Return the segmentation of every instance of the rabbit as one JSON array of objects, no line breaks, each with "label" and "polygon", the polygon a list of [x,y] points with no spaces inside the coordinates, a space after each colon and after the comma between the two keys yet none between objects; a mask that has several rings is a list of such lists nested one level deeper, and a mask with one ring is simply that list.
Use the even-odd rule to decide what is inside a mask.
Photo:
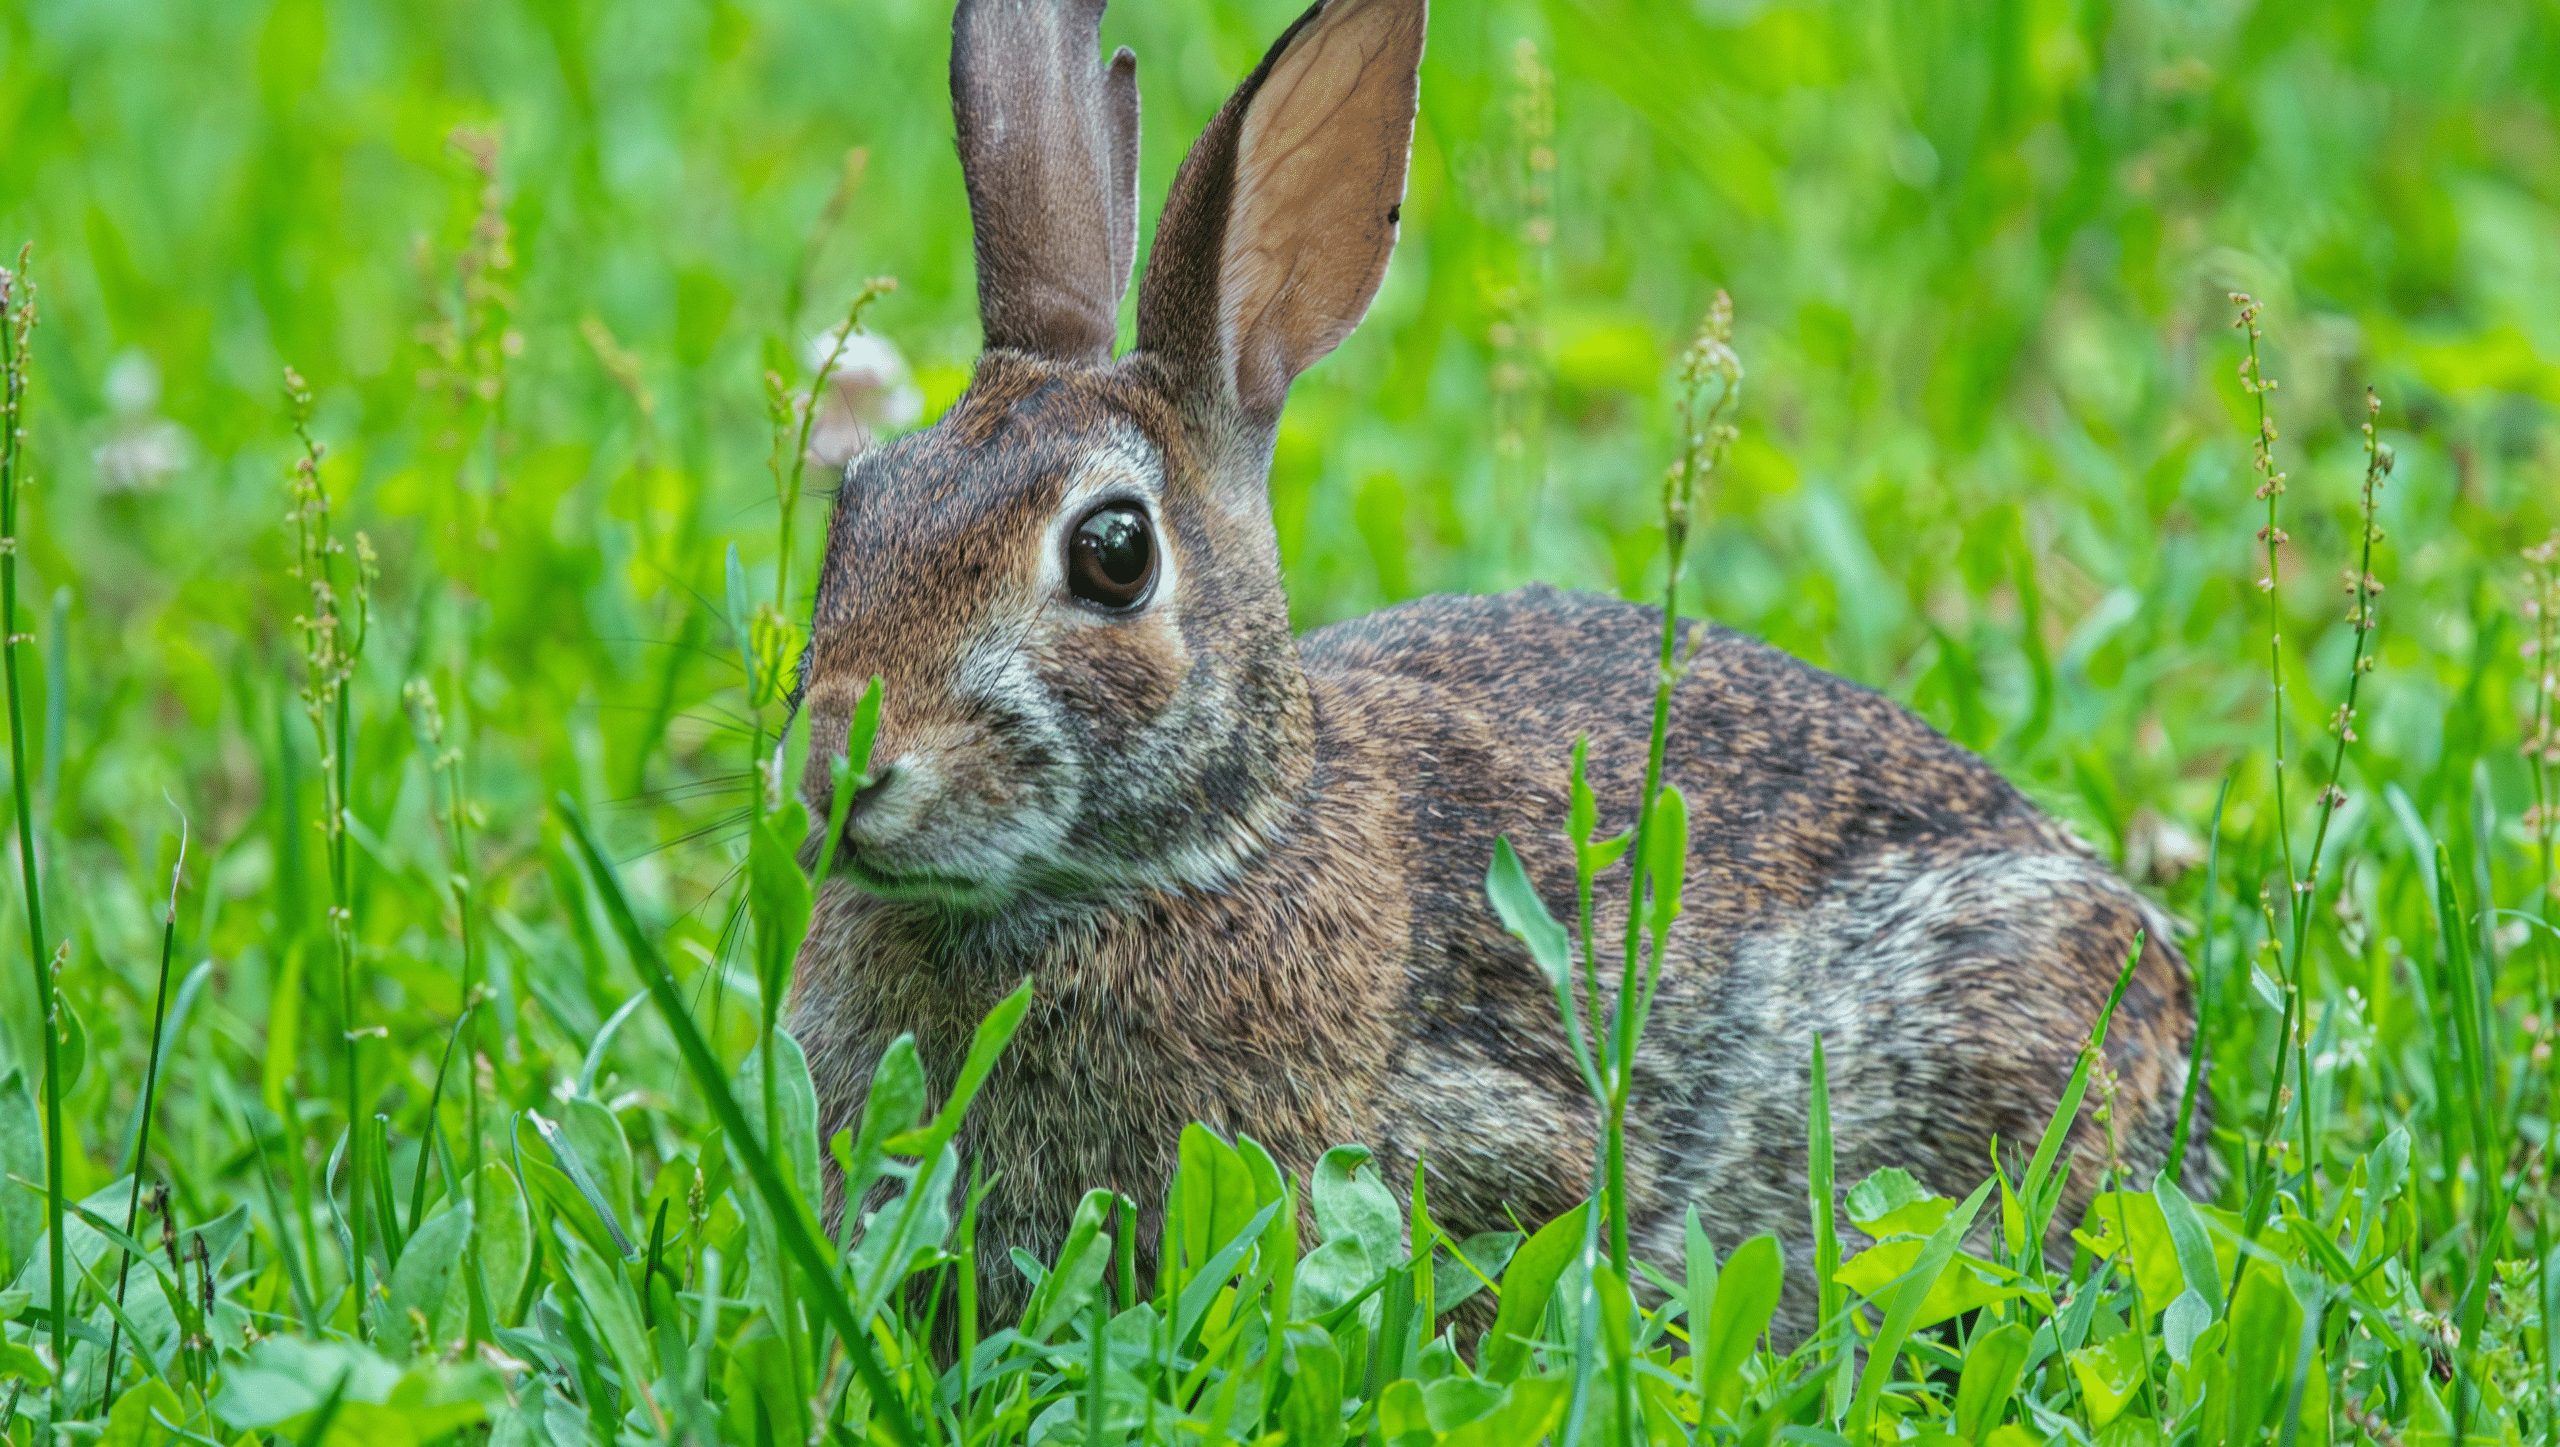
[{"label": "rabbit", "polygon": [[[1584,736],[1604,819],[1630,819],[1642,784],[1661,611],[1554,588],[1422,599],[1294,637],[1266,484],[1288,386],[1349,333],[1379,288],[1396,237],[1418,96],[1425,0],[1320,0],[1290,25],[1198,138],[1173,181],[1139,288],[1134,347],[1115,357],[1116,319],[1136,255],[1137,92],[1131,52],[1100,60],[1101,0],[959,0],[951,70],[958,143],[973,220],[985,350],[966,392],[935,425],[874,446],[847,467],[828,527],[801,683],[812,743],[802,788],[812,819],[829,818],[830,769],[867,681],[883,681],[871,775],[851,802],[794,971],[788,1026],[808,1055],[824,1137],[854,1125],[883,1050],[910,1032],[936,1090],[946,1090],[981,1016],[1028,976],[1029,1013],[969,1111],[959,1144],[987,1170],[976,1235],[988,1321],[1007,1321],[1027,1293],[1008,1251],[1049,1259],[1088,1188],[1110,1187],[1139,1202],[1138,1269],[1150,1280],[1179,1133],[1190,1121],[1255,1140],[1302,1180],[1329,1146],[1366,1143],[1391,1183],[1424,1164],[1435,1221],[1454,1237],[1552,1218],[1589,1194],[1597,1117],[1578,1080],[1545,978],[1489,908],[1483,882],[1496,835],[1510,836],[1549,908],[1569,919],[1568,752]],[[1676,1263],[1689,1206],[1723,1246],[1776,1231],[1790,1260],[1784,1323],[1809,1325],[1808,1050],[1824,1039],[1839,1183],[1899,1165],[1942,1194],[1967,1193],[2000,1148],[2032,1149],[2136,940],[2141,951],[2107,1040],[2112,1127],[2085,1110],[2071,1133],[2066,1229],[2099,1184],[2109,1145],[2145,1181],[2167,1153],[2197,1027],[2184,964],[2161,914],[1983,762],[1892,701],[1731,631],[1704,625],[1671,703],[1666,765],[1693,818],[1684,912],[1672,927],[1628,1117],[1630,1225],[1639,1257]],[[1601,939],[1624,923],[1624,864],[1602,893]]]}]

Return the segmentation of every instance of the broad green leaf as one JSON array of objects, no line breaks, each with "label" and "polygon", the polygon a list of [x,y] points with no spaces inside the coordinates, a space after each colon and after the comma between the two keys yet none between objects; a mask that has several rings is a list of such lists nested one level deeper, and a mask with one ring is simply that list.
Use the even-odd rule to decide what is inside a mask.
[{"label": "broad green leaf", "polygon": [[1570,1382],[1562,1379],[1516,1381],[1509,1387],[1501,1406],[1485,1417],[1449,1430],[1440,1447],[1533,1447],[1552,1438],[1569,1404]]},{"label": "broad green leaf", "polygon": [[1702,1342],[1693,1337],[1701,1350],[1701,1361],[1693,1364],[1693,1384],[1703,1404],[1726,1405],[1727,1387],[1769,1326],[1782,1294],[1784,1263],[1782,1245],[1772,1233],[1748,1238],[1729,1255],[1719,1272]]},{"label": "broad green leaf", "polygon": [[1246,1256],[1263,1240],[1270,1224],[1277,1219],[1283,1203],[1274,1201],[1241,1224],[1235,1234],[1205,1261],[1197,1264],[1177,1299],[1173,1323],[1173,1340],[1186,1343],[1212,1303],[1221,1293],[1229,1291]]},{"label": "broad green leaf", "polygon": [[957,1149],[945,1144],[933,1165],[878,1211],[867,1217],[864,1231],[847,1261],[848,1274],[856,1286],[855,1308],[865,1319],[891,1301],[899,1283],[917,1268],[931,1261],[946,1243],[952,1226],[951,1205],[960,1170]]},{"label": "broad green leaf", "polygon": [[627,1257],[633,1246],[618,1220],[608,1216],[602,1190],[559,1124],[528,1110],[519,1119],[516,1130],[517,1162],[527,1187],[601,1251]]},{"label": "broad green leaf", "polygon": [[386,1402],[401,1379],[400,1369],[365,1346],[343,1341],[312,1342],[289,1336],[269,1336],[250,1344],[244,1353],[226,1364],[220,1387],[211,1404],[215,1414],[235,1430],[279,1430],[290,1440],[295,1436],[288,1424],[314,1411],[343,1384],[343,1402]]},{"label": "broad green leaf", "polygon": [[2369,1208],[2377,1209],[2395,1199],[2409,1178],[2412,1145],[2408,1130],[2396,1124],[2384,1138],[2365,1158],[2368,1171],[2367,1201]]},{"label": "broad green leaf", "polygon": [[1371,1164],[1370,1150],[1356,1146],[1337,1146],[1321,1157],[1312,1175],[1312,1206],[1319,1237],[1328,1242],[1348,1238],[1360,1245],[1370,1274],[1380,1273],[1405,1260],[1403,1219],[1396,1202]]},{"label": "broad green leaf", "polygon": [[766,1020],[776,1018],[788,987],[791,966],[807,929],[814,901],[809,879],[798,863],[796,851],[809,830],[803,806],[795,798],[770,815],[759,815],[751,824],[748,866],[748,903],[755,920],[760,999]]},{"label": "broad green leaf", "polygon": [[44,1358],[27,1345],[12,1341],[0,1341],[0,1381],[23,1382],[32,1388],[41,1389],[50,1386],[54,1379],[54,1372]]},{"label": "broad green leaf", "polygon": [[1116,1196],[1106,1189],[1087,1191],[1074,1213],[1068,1233],[1047,1276],[1035,1290],[1023,1314],[1024,1334],[1031,1340],[1044,1342],[1087,1307],[1099,1286],[1112,1253],[1113,1237],[1103,1227]]},{"label": "broad green leaf", "polygon": [[1858,1385],[1850,1416],[1854,1436],[1865,1437],[1872,1426],[1876,1404],[1903,1344],[1921,1316],[1964,1235],[1994,1187],[1987,1179],[1926,1241],[1915,1262],[1893,1289]]},{"label": "broad green leaf", "polygon": [[777,1335],[768,1321],[760,1318],[727,1353],[723,1371],[724,1410],[732,1441],[743,1444],[782,1443],[797,1440],[799,1416],[802,1409],[787,1342]]},{"label": "broad green leaf", "polygon": [[1850,1220],[1863,1228],[1902,1208],[1931,1198],[1931,1194],[1919,1185],[1906,1169],[1887,1166],[1874,1172],[1850,1188],[1844,1198],[1843,1207]]},{"label": "broad green leaf", "polygon": [[644,1330],[642,1309],[628,1273],[616,1262],[610,1262],[573,1234],[561,1236],[570,1283],[575,1288],[589,1322],[611,1357],[627,1388],[653,1380],[661,1369]]},{"label": "broad green leaf", "polygon": [[927,1100],[927,1086],[912,1034],[900,1034],[881,1055],[866,1096],[857,1134],[837,1159],[843,1179],[843,1199],[851,1204],[863,1201],[879,1178],[887,1159],[886,1141],[914,1131],[923,1119]]},{"label": "broad green leaf", "polygon": [[736,1099],[742,1104],[750,1127],[806,1205],[815,1201],[819,1183],[816,1098],[805,1055],[789,1031],[776,1029],[770,1036],[774,1048],[778,1140],[766,1140],[763,1083],[764,1057],[762,1050],[751,1052],[740,1065],[733,1090]]},{"label": "broad green leaf", "polygon": [[158,1447],[173,1440],[172,1427],[184,1428],[194,1416],[165,1382],[149,1379],[117,1396],[98,1447]]},{"label": "broad green leaf", "polygon": [[2096,1194],[2071,1238],[2100,1258],[2112,1259],[2127,1252],[2126,1232],[2130,1233],[2131,1262],[2144,1306],[2151,1314],[2161,1311],[2188,1283],[2162,1207],[2152,1194],[2109,1191]]},{"label": "broad green leaf", "polygon": [[[1930,1289],[1912,1326],[1921,1330],[1967,1311],[2015,1298],[2027,1289],[2009,1269],[1960,1251]],[[1855,1293],[1872,1298],[1884,1292],[1919,1260],[1925,1249],[1924,1238],[1902,1235],[1871,1247],[1844,1263],[1834,1278]]]},{"label": "broad green leaf", "polygon": [[1351,1237],[1342,1237],[1323,1242],[1295,1262],[1295,1315],[1304,1321],[1324,1317],[1371,1285],[1381,1273],[1371,1267],[1365,1246]]},{"label": "broad green leaf", "polygon": [[1479,1371],[1483,1379],[1504,1384],[1518,1377],[1529,1361],[1530,1341],[1535,1337],[1559,1278],[1581,1247],[1588,1201],[1542,1226],[1517,1250],[1502,1277],[1496,1319],[1481,1348]]},{"label": "broad green leaf", "polygon": [[[41,1118],[23,1072],[13,1067],[0,1081],[0,1171],[21,1180],[43,1182],[45,1171]],[[45,1204],[42,1196],[12,1188],[0,1189],[0,1234],[5,1236],[8,1275],[14,1278],[31,1258],[45,1225]]]},{"label": "broad green leaf", "polygon": [[1430,1382],[1422,1387],[1421,1392],[1428,1424],[1433,1431],[1445,1433],[1488,1416],[1506,1400],[1505,1388],[1465,1376],[1451,1376]]},{"label": "broad green leaf", "polygon": [[1681,910],[1681,892],[1687,864],[1690,833],[1685,798],[1677,787],[1666,782],[1657,798],[1646,840],[1646,866],[1651,892],[1649,927],[1658,937],[1668,929]]},{"label": "broad green leaf", "polygon": [[2213,1322],[2213,1313],[2205,1298],[2192,1286],[2188,1286],[2174,1299],[2163,1314],[2162,1329],[2164,1347],[2173,1362],[2183,1367],[2190,1364],[2195,1341]]},{"label": "broad green leaf", "polygon": [[2092,1425],[2102,1430],[2122,1414],[2139,1393],[2147,1366],[2142,1351],[2142,1338],[2132,1331],[2125,1331],[2107,1341],[2069,1353],[2070,1367],[2086,1401]]},{"label": "broad green leaf", "polygon": [[531,1263],[533,1241],[527,1203],[515,1178],[502,1163],[490,1161],[469,1178],[481,1267],[486,1277],[491,1309],[502,1315],[510,1311],[520,1295]]},{"label": "broad green leaf", "polygon": [[1527,946],[1533,959],[1555,988],[1564,988],[1570,964],[1569,937],[1564,926],[1555,919],[1535,891],[1507,837],[1498,838],[1486,878],[1487,895],[1507,930]]},{"label": "broad green leaf", "polygon": [[1283,1369],[1285,1386],[1278,1413],[1290,1447],[1332,1447],[1344,1438],[1342,1357],[1330,1335],[1316,1328],[1290,1327],[1287,1333]]},{"label": "broad green leaf", "polygon": [[1433,1314],[1445,1315],[1498,1279],[1523,1238],[1515,1231],[1493,1231],[1474,1234],[1464,1242],[1442,1248],[1448,1259],[1435,1263]]},{"label": "broad green leaf", "polygon": [[1183,1129],[1179,1138],[1177,1171],[1172,1188],[1172,1206],[1186,1270],[1195,1270],[1234,1238],[1259,1209],[1254,1180],[1240,1152],[1196,1121]]},{"label": "broad green leaf", "polygon": [[1389,1447],[1429,1447],[1436,1437],[1419,1383],[1408,1378],[1389,1382],[1379,1393],[1375,1405],[1378,1437]]},{"label": "broad green leaf", "polygon": [[[2155,1178],[2153,1197],[2173,1246],[2185,1289],[2195,1293],[2209,1320],[2220,1310],[2225,1265],[2208,1231],[2205,1218],[2179,1185],[2164,1173]],[[2235,1262],[2237,1246],[2228,1249]]]},{"label": "broad green leaf", "polygon": [[1285,1177],[1266,1149],[1248,1136],[1238,1136],[1237,1145],[1253,1181],[1258,1205],[1279,1204],[1260,1246],[1260,1266],[1271,1278],[1270,1308],[1273,1322],[1286,1322],[1300,1315],[1292,1308],[1300,1246],[1295,1185]]},{"label": "broad green leaf", "polygon": [[1955,1436],[1977,1444],[2001,1420],[2020,1379],[2033,1336],[2027,1325],[2014,1320],[1978,1334],[1968,1346],[1960,1374],[1952,1420]]},{"label": "broad green leaf", "polygon": [[561,1103],[561,1127],[625,1232],[636,1244],[645,1238],[645,1223],[635,1222],[631,1214],[636,1201],[636,1172],[627,1136],[616,1114],[597,1101],[582,1096]]},{"label": "broad green leaf", "polygon": [[2255,1260],[2244,1271],[2230,1311],[2231,1396],[2228,1441],[2245,1442],[2281,1413],[2290,1384],[2301,1310],[2276,1268]]},{"label": "broad green leaf", "polygon": [[407,1346],[413,1329],[411,1313],[415,1312],[432,1335],[456,1282],[456,1273],[474,1230],[474,1215],[467,1199],[431,1216],[410,1237],[387,1287],[391,1321],[399,1335],[394,1345]]}]

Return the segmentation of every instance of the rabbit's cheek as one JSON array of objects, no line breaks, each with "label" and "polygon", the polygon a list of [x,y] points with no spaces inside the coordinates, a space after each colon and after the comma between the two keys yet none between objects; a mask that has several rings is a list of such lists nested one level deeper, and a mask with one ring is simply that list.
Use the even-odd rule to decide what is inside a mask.
[{"label": "rabbit's cheek", "polygon": [[1175,705],[1191,658],[1167,610],[1106,629],[1079,629],[1060,639],[1043,668],[1043,685],[1078,732],[1098,754],[1130,745],[1151,728]]}]

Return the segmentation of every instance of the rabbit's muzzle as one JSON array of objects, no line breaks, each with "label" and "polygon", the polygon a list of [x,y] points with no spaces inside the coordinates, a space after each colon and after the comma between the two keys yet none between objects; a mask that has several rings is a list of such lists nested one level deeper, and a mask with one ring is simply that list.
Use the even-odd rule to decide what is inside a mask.
[{"label": "rabbit's muzzle", "polygon": [[[835,853],[837,872],[868,893],[974,910],[1000,908],[1059,855],[1078,796],[1057,742],[1034,714],[991,700],[963,703],[919,720],[910,712],[907,727],[890,728],[887,709],[865,782],[849,805]],[[811,769],[810,814],[821,826],[834,802],[822,770]]]}]

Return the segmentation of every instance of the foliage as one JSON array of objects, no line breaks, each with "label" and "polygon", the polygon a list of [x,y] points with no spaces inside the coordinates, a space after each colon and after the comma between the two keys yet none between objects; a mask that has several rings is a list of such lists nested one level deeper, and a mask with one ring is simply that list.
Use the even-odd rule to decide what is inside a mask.
[{"label": "foliage", "polygon": [[[1987,756],[2165,902],[2201,975],[2219,1189],[2114,1171],[2062,1262],[2034,1249],[2062,1191],[2057,1134],[1956,1202],[1892,1173],[1836,1184],[1816,1112],[1821,1329],[1773,1341],[1782,1252],[1691,1230],[1680,1262],[1629,1257],[1599,1145],[1594,1208],[1459,1242],[1353,1144],[1293,1182],[1252,1142],[1186,1132],[1153,1294],[1134,1293],[1127,1203],[1092,1195],[1055,1260],[1009,1259],[1033,1285],[1020,1321],[979,1320],[972,1275],[979,1171],[950,1148],[967,1090],[929,1107],[917,1057],[891,1051],[858,1130],[820,1141],[806,1067],[775,1012],[807,910],[788,706],[829,449],[949,404],[976,344],[965,207],[945,128],[945,4],[32,0],[0,11],[0,234],[35,244],[11,269],[2,537],[15,889],[0,987],[0,1431],[121,1443],[669,1440],[1516,1442],[2548,1440],[2552,1429],[2553,872],[2560,370],[2560,32],[2537,6],[2049,4],[1953,7],[1521,0],[1435,12],[1403,247],[1367,326],[1295,390],[1272,482],[1293,603],[1309,627],[1423,591],[1543,579],[1677,601],[1891,693]],[[1144,57],[1147,195],[1296,2],[1116,5],[1104,35]],[[1514,894],[1505,913],[1589,1028],[1586,1074],[1613,1112],[1643,1004],[1571,985],[1598,941]],[[1711,419],[1668,345],[1729,289],[1752,405]],[[831,1237],[814,1201],[822,1152],[889,1203]],[[1638,820],[1560,819],[1593,870],[1613,839]]]}]

